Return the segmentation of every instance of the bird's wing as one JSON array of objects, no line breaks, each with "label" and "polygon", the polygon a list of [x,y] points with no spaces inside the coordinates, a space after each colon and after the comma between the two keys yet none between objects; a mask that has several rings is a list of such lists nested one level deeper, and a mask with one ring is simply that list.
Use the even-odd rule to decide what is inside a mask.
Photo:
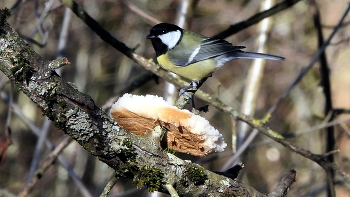
[{"label": "bird's wing", "polygon": [[[242,46],[234,46],[230,43],[224,40],[220,39],[216,39],[210,38],[197,34],[196,38],[201,40],[196,40],[192,42],[191,41],[187,42],[181,42],[178,46],[171,50],[171,51],[168,55],[169,59],[177,66],[187,66],[194,63],[212,58],[214,58],[222,55],[231,53],[235,51],[238,51],[246,47]],[[199,46],[195,42],[202,42]],[[189,32],[193,34],[193,32]]]},{"label": "bird's wing", "polygon": [[203,40],[203,41],[200,46],[199,50],[192,52],[194,53],[190,56],[189,60],[185,66],[204,60],[212,58],[236,51],[237,51],[246,47],[242,46],[234,46],[230,43],[227,41],[221,39],[216,39],[210,38]]}]

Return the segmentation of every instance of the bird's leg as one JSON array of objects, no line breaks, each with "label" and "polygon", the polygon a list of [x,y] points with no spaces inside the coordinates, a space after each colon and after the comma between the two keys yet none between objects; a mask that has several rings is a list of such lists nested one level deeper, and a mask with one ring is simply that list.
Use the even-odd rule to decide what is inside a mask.
[{"label": "bird's leg", "polygon": [[205,78],[199,81],[192,81],[189,86],[188,86],[184,88],[180,89],[179,93],[179,97],[178,101],[176,105],[177,106],[180,108],[183,108],[186,104],[189,101],[185,102],[182,102],[180,101],[184,99],[184,97],[190,98],[192,101],[192,107],[195,108],[194,97],[195,92],[197,91],[206,80],[208,78]]},{"label": "bird's leg", "polygon": [[194,97],[194,93],[197,91],[198,87],[197,89],[199,82],[200,81],[192,81],[189,86],[188,86],[184,88],[180,89],[179,93],[179,97],[183,94],[185,95],[192,100],[192,107],[195,108]]},{"label": "bird's leg", "polygon": [[194,94],[197,90],[198,84],[199,86],[200,81],[192,81],[189,86],[185,87],[181,89],[180,88],[179,95],[180,97],[182,94],[186,94],[188,97],[192,97],[193,96],[188,93],[189,92],[190,92]]}]

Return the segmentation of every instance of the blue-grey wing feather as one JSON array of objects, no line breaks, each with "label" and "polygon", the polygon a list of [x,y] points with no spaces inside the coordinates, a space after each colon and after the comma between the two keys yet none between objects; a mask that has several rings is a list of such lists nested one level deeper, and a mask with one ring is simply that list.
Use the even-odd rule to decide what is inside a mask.
[{"label": "blue-grey wing feather", "polygon": [[239,49],[247,48],[243,46],[234,46],[229,42],[225,40],[219,39],[207,38],[202,41],[199,51],[194,57],[191,57],[196,49],[192,48],[186,48],[189,50],[181,51],[173,51],[173,55],[169,57],[175,65],[182,66],[187,66],[194,63],[208,59],[215,58],[219,66],[223,65],[226,62],[230,61],[234,59],[254,59],[258,58],[274,60],[284,60],[285,58],[278,56],[268,54],[251,52],[246,52]]},{"label": "blue-grey wing feather", "polygon": [[208,59],[216,57],[233,52],[245,48],[244,46],[234,46],[230,43],[224,40],[218,39],[209,38],[205,40],[204,40],[200,46],[200,49],[196,56],[195,56],[191,62],[187,62],[187,65],[190,64]]}]

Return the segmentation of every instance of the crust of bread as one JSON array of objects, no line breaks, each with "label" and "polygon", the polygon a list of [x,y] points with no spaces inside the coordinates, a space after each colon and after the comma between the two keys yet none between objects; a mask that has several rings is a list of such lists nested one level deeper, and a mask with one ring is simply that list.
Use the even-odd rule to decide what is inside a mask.
[{"label": "crust of bread", "polygon": [[[177,124],[171,124],[171,123],[144,117],[129,111],[125,109],[119,109],[121,110],[110,112],[115,121],[125,129],[130,132],[138,135],[143,136],[153,131],[154,128],[158,125],[165,127],[168,131],[164,134],[165,142],[165,148],[169,148],[176,151],[185,153],[189,153],[196,156],[204,156],[208,154],[203,146],[204,140],[199,138],[202,137],[195,134],[191,133],[187,127],[181,126]],[[163,109],[164,117],[174,117],[178,118],[180,117],[185,118],[189,118],[188,114],[184,113],[180,114],[177,112],[174,114],[174,109]]]},{"label": "crust of bread", "polygon": [[167,130],[162,140],[162,144],[163,148],[169,148],[179,152],[188,153],[197,156],[205,156],[210,153],[216,151],[223,151],[226,145],[218,131],[211,126],[207,120],[186,110],[181,110],[167,103],[160,97],[150,95],[144,96],[139,96],[126,94],[117,101],[112,107],[110,111],[112,117],[117,123],[129,132],[142,136],[149,134],[158,125],[165,127]]}]

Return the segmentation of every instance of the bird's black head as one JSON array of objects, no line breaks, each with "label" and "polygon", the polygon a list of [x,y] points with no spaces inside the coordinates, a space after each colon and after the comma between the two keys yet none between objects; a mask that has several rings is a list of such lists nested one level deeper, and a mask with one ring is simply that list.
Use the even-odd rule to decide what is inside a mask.
[{"label": "bird's black head", "polygon": [[150,33],[147,37],[147,39],[151,39],[152,43],[153,46],[156,52],[157,56],[164,54],[169,50],[173,48],[180,42],[182,38],[183,30],[179,27],[173,24],[165,23],[160,23],[151,28]]},{"label": "bird's black head", "polygon": [[166,34],[170,32],[175,32],[179,30],[181,33],[182,31],[182,29],[176,25],[168,23],[159,23],[151,28],[150,33],[147,37],[149,39],[157,38],[158,37],[162,35]]}]

